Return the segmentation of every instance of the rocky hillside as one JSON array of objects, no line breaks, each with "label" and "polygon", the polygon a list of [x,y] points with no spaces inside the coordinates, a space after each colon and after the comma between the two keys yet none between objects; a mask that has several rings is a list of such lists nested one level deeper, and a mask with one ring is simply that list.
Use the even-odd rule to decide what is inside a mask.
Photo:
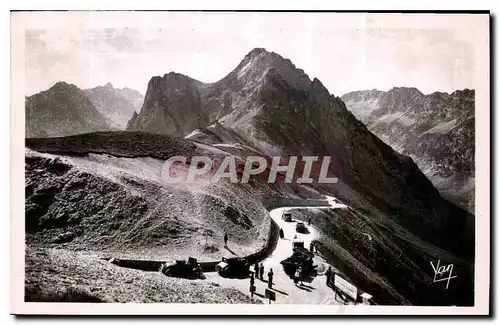
[{"label": "rocky hillside", "polygon": [[415,88],[394,88],[386,92],[376,90],[351,92],[341,97],[354,115],[366,125],[368,129],[400,153],[411,156],[419,167],[445,197],[474,213],[474,194],[475,168],[474,163],[475,131],[474,90],[458,90],[450,94],[439,92],[425,95]]},{"label": "rocky hillside", "polygon": [[96,108],[89,99],[84,91],[73,85],[62,82],[58,82],[54,86],[47,90],[26,98],[25,104],[26,128],[25,127],[26,137],[41,137],[62,136],[95,131],[109,130],[110,126],[107,123],[107,118],[100,112]]},{"label": "rocky hillside", "polygon": [[86,89],[85,92],[98,111],[106,117],[108,124],[117,129],[125,129],[128,121],[133,115],[135,112],[140,110],[144,99],[142,95],[138,92],[129,88],[119,89],[112,86],[110,82],[105,85],[96,87],[91,89]]},{"label": "rocky hillside", "polygon": [[170,73],[162,77],[153,77],[149,83],[144,105],[140,113],[129,122],[129,129],[153,132],[206,140],[215,146],[218,141],[228,144],[252,147],[257,151],[267,155],[281,154],[286,155],[331,155],[338,168],[342,184],[362,197],[362,203],[347,192],[343,186],[331,186],[328,190],[339,196],[351,200],[376,214],[381,213],[394,220],[426,240],[449,250],[463,253],[470,250],[470,245],[452,240],[458,236],[466,239],[467,244],[471,242],[473,233],[470,228],[472,216],[441,198],[438,192],[410,158],[398,154],[373,134],[348,111],[341,99],[330,94],[318,79],[312,80],[289,60],[263,49],[253,49],[236,68],[220,81],[210,84],[205,84],[178,73]]}]

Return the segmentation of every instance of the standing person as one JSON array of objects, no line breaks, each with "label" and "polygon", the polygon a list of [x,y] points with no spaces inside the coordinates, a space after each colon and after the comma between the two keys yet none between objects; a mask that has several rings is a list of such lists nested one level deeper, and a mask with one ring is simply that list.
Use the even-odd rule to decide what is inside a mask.
[{"label": "standing person", "polygon": [[309,217],[308,220],[308,226],[312,225],[311,224],[311,217]]},{"label": "standing person", "polygon": [[272,268],[270,268],[270,271],[268,273],[268,287],[271,288],[272,288],[273,280],[273,276],[274,274]]},{"label": "standing person", "polygon": [[325,274],[326,276],[326,283],[328,287],[329,285],[329,283],[331,278],[333,274],[331,267],[330,265],[329,267]]},{"label": "standing person", "polygon": [[259,276],[259,263],[255,263],[254,268],[255,277],[258,278]]},{"label": "standing person", "polygon": [[281,227],[279,231],[280,235],[280,238],[284,238],[284,232],[282,228]]},{"label": "standing person", "polygon": [[263,282],[264,278],[263,280],[264,272],[264,268],[263,263],[261,263],[259,269],[260,274],[260,278]]},{"label": "standing person", "polygon": [[224,246],[227,247],[228,236],[226,232],[224,235]]},{"label": "standing person", "polygon": [[297,285],[299,278],[299,268],[296,268],[296,270],[294,276],[294,281],[295,285]]},{"label": "standing person", "polygon": [[313,253],[314,253],[314,244],[312,241],[310,244],[310,252]]},{"label": "standing person", "polygon": [[303,272],[302,267],[299,267],[298,271],[299,273],[299,280],[301,285],[303,285]]},{"label": "standing person", "polygon": [[255,279],[253,274],[251,274],[250,281],[250,287],[251,297],[253,298],[254,293],[256,288],[255,287]]}]

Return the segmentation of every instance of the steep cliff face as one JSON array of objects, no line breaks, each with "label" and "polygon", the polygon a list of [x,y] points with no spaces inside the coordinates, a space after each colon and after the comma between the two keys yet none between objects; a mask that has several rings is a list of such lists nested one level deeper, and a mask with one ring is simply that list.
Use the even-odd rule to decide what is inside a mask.
[{"label": "steep cliff face", "polygon": [[136,111],[139,111],[142,105],[144,99],[142,95],[136,91],[128,88],[121,89],[115,88],[109,82],[106,85],[84,90],[86,94],[99,112],[106,117],[107,123],[117,129],[122,130],[126,128],[127,123]]},{"label": "steep cliff face", "polygon": [[[171,73],[162,77],[153,77],[149,83],[145,102],[141,112],[129,122],[129,129],[140,130],[194,138],[214,145],[219,141],[226,143],[245,145],[265,155],[331,155],[342,182],[359,194],[365,200],[352,204],[363,205],[374,214],[382,214],[396,221],[423,239],[450,250],[463,253],[471,247],[451,239],[459,236],[472,240],[470,230],[467,225],[472,217],[464,211],[442,199],[429,180],[425,177],[411,158],[400,155],[374,135],[348,111],[342,101],[329,93],[318,79],[311,80],[306,74],[280,55],[260,49],[253,49],[233,71],[216,83],[205,84],[179,74]],[[415,103],[414,98],[422,95],[417,90],[396,98],[399,104]],[[341,197],[347,197],[340,186],[330,186],[326,189]],[[390,100],[380,97],[381,101]]]},{"label": "steep cliff face", "polygon": [[148,88],[145,97],[144,104],[139,114],[132,117],[128,124],[127,129],[152,132],[170,135],[184,136],[193,130],[200,127],[204,127],[208,125],[208,118],[206,114],[201,108],[201,98],[199,89],[197,88],[201,83],[184,75],[172,72],[161,77],[153,77],[148,84]]},{"label": "steep cliff face", "polygon": [[107,124],[107,118],[98,111],[83,91],[74,85],[68,84],[64,82],[58,82],[54,86],[47,90],[26,98],[25,104],[26,120],[26,137],[39,137],[62,136],[97,131],[108,130],[112,128]]},{"label": "steep cliff face", "polygon": [[450,94],[439,92],[426,95],[414,88],[394,88],[387,92],[375,91],[359,91],[346,94],[342,96],[347,106],[370,130],[393,148],[403,154],[411,156],[420,168],[446,198],[472,212],[474,211],[474,179],[475,175],[474,158],[475,121],[474,104],[474,90],[458,90]]}]

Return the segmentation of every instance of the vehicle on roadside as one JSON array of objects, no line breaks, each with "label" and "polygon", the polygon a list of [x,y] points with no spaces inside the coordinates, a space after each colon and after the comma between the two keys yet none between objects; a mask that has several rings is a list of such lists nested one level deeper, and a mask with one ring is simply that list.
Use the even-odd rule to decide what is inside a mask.
[{"label": "vehicle on roadside", "polygon": [[292,222],[292,216],[290,212],[284,212],[282,215],[282,220],[284,220],[286,222]]},{"label": "vehicle on roadside", "polygon": [[187,261],[183,260],[176,260],[175,263],[170,264],[166,263],[162,264],[159,271],[167,276],[174,277],[192,279],[204,279],[206,278],[200,266],[195,258],[189,257]]},{"label": "vehicle on roadside", "polygon": [[296,231],[300,233],[307,233],[308,231],[307,227],[306,226],[303,222],[298,222],[296,225]]},{"label": "vehicle on roadside", "polygon": [[305,248],[304,243],[305,242],[301,239],[295,238],[292,242],[292,249],[297,248]]},{"label": "vehicle on roadside", "polygon": [[250,266],[248,262],[244,259],[239,257],[229,258],[223,257],[221,262],[217,264],[215,269],[222,277],[235,278],[244,278],[248,277],[250,270]]},{"label": "vehicle on roadside", "polygon": [[283,266],[285,273],[292,277],[294,276],[297,269],[301,267],[303,272],[307,272],[314,269],[313,261],[314,255],[308,250],[302,247],[295,247],[291,256],[284,260],[280,262]]}]

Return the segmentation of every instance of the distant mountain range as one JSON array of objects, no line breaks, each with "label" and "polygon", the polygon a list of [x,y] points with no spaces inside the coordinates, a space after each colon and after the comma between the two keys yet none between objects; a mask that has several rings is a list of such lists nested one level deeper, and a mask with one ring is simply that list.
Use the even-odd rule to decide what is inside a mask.
[{"label": "distant mountain range", "polygon": [[348,109],[376,135],[395,150],[405,155],[409,155],[445,197],[474,213],[475,169],[474,161],[475,145],[475,105],[474,90],[458,90],[450,94],[441,92],[425,95],[415,88],[398,87],[385,92],[376,90],[357,91],[346,94],[341,97]]},{"label": "distant mountain range", "polygon": [[128,88],[120,89],[114,88],[110,83],[90,89],[83,90],[74,85],[63,82],[59,82],[47,90],[28,97],[25,101],[26,121],[26,137],[40,137],[63,136],[97,131],[114,130],[124,129],[128,121],[135,111],[141,108],[143,97],[139,92]]}]

